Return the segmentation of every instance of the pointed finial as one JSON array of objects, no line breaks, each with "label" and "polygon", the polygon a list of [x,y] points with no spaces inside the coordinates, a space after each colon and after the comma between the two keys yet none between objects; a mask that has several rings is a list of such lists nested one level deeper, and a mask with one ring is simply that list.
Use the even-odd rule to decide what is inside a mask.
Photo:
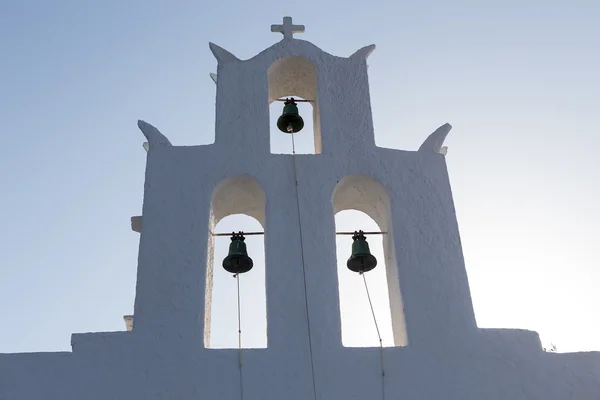
[{"label": "pointed finial", "polygon": [[302,33],[306,30],[304,25],[293,25],[292,21],[292,17],[287,16],[283,18],[283,25],[271,25],[271,32],[275,32],[282,33],[285,39],[292,39],[294,33]]},{"label": "pointed finial", "polygon": [[211,42],[209,42],[209,47],[211,51],[219,63],[224,63],[231,62],[240,61],[237,57],[230,52],[215,44]]},{"label": "pointed finial", "polygon": [[375,50],[376,46],[373,44],[371,45],[365,46],[358,50],[349,57],[350,58],[366,60],[369,55]]},{"label": "pointed finial", "polygon": [[171,146],[169,139],[165,136],[156,128],[150,124],[142,120],[138,120],[138,126],[141,131],[148,141],[148,146],[144,146],[144,148],[148,147],[148,149],[155,146]]},{"label": "pointed finial", "polygon": [[446,155],[447,151],[447,147],[443,145],[446,137],[452,128],[452,127],[448,122],[437,129],[427,137],[423,143],[418,150],[420,152],[431,152]]}]

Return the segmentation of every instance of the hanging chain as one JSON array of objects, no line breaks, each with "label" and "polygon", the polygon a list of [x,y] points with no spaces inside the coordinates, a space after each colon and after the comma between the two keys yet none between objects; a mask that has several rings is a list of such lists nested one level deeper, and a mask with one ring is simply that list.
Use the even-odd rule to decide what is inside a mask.
[{"label": "hanging chain", "polygon": [[242,349],[241,312],[240,289],[240,284],[239,273],[233,275],[236,280],[237,286],[237,307],[238,329],[238,360],[239,370],[240,392],[240,400],[244,400],[243,382],[242,359]]},{"label": "hanging chain", "polygon": [[382,399],[385,400],[386,396],[385,395],[385,378],[384,357],[384,353],[382,339],[378,325],[368,287],[365,275],[362,271],[360,274],[362,276],[367,296],[372,315],[376,330],[379,341],[380,352],[381,372],[382,380],[381,378],[382,386]]},{"label": "hanging chain", "polygon": [[309,350],[314,400],[317,400],[316,385],[313,354],[311,329],[309,316],[308,303],[308,298],[306,274],[304,254],[303,239],[300,206],[298,180],[294,135],[291,123],[287,128],[287,129],[291,136],[292,146],[292,154],[294,175],[297,204],[297,209],[299,228],[300,238],[301,258],[303,277],[306,317],[307,321],[308,339]]}]

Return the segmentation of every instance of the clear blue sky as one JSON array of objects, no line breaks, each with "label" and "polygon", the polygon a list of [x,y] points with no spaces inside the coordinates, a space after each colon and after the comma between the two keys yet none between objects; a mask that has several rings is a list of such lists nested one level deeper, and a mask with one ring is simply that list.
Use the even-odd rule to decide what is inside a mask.
[{"label": "clear blue sky", "polygon": [[[600,350],[600,260],[597,250],[600,240],[600,134],[597,118],[600,107],[600,4],[596,1],[377,1],[216,2],[180,1],[4,1],[0,13],[0,186],[0,352],[68,350],[71,332],[123,330],[122,315],[133,311],[138,235],[129,230],[129,217],[141,213],[145,155],[136,121],[141,118],[160,128],[177,146],[213,142],[215,87],[207,73],[216,71],[216,61],[207,47],[211,40],[245,60],[282,38],[268,29],[286,14],[307,27],[301,37],[336,55],[347,56],[366,44],[378,44],[369,61],[372,105],[378,145],[413,150],[438,126],[449,121],[454,127],[448,139],[448,163],[478,322],[481,327],[517,327],[538,330],[546,343],[554,342],[561,351]],[[349,229],[347,217],[339,223]]]}]

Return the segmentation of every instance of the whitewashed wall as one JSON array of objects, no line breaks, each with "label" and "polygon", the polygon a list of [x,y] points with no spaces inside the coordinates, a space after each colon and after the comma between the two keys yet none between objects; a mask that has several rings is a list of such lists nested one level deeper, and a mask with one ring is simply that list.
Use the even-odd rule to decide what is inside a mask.
[{"label": "whitewashed wall", "polygon": [[[376,148],[371,115],[366,58],[375,47],[365,47],[347,59],[329,55],[309,42],[287,38],[244,62],[216,45],[210,46],[218,60],[216,142],[208,146],[174,147],[158,130],[140,121],[140,125],[149,142],[144,199],[139,258],[134,327],[131,332],[73,334],[71,353],[0,354],[0,400],[215,399],[241,399],[237,350],[205,349],[206,283],[212,281],[209,229],[227,214],[243,212],[255,217],[265,227],[268,349],[243,350],[243,392],[245,400],[380,399],[384,388],[386,399],[545,400],[600,399],[600,353],[553,354],[542,351],[537,333],[520,330],[478,329],[476,325],[442,145],[450,126],[445,124],[432,134],[416,152]],[[342,347],[337,283],[334,212],[350,207],[369,214],[388,233],[385,248],[396,347],[383,349],[385,376],[382,382],[380,349]],[[297,155],[300,213],[298,218],[292,156],[269,153],[269,102],[279,95],[294,94],[315,100],[315,142],[318,155]],[[308,300],[305,296],[299,223],[302,227]],[[306,305],[312,330],[309,340]]]}]

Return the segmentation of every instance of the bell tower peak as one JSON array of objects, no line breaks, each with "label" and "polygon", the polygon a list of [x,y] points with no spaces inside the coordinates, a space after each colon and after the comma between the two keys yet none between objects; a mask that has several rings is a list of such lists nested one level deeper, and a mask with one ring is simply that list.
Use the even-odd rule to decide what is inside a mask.
[{"label": "bell tower peak", "polygon": [[294,25],[292,21],[292,17],[287,16],[283,18],[283,25],[276,25],[278,24],[271,25],[271,32],[275,32],[282,33],[285,39],[293,39],[293,34],[298,33],[305,33],[305,25]]}]

